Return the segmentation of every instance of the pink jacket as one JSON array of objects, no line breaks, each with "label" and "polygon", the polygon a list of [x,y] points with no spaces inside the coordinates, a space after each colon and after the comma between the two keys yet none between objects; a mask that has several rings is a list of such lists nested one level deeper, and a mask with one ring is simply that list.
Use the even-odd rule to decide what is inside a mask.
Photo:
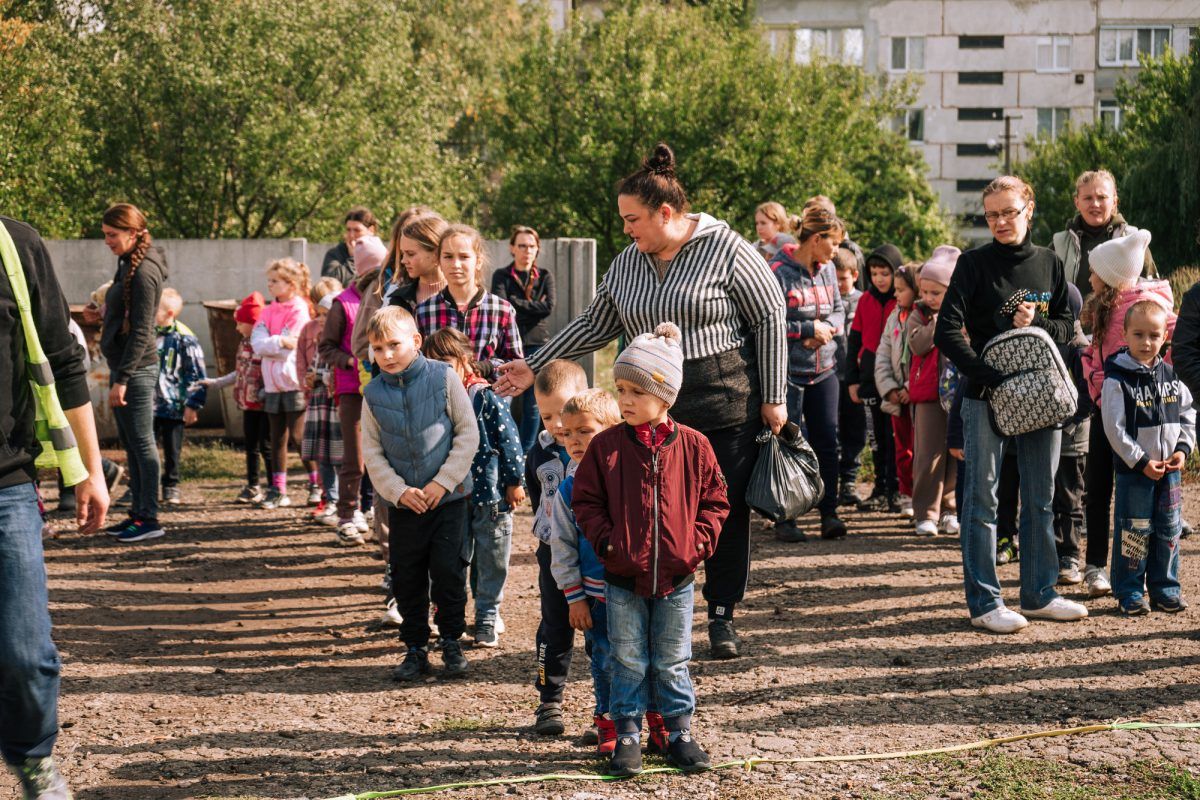
[{"label": "pink jacket", "polygon": [[[1159,302],[1167,310],[1167,342],[1172,339],[1177,317],[1173,310],[1173,295],[1169,282],[1165,280],[1142,279],[1134,287],[1121,291],[1109,316],[1107,328],[1102,337],[1099,332],[1093,332],[1092,341],[1085,350],[1082,357],[1082,368],[1093,402],[1099,403],[1104,379],[1104,361],[1128,344],[1123,336],[1124,319],[1128,309],[1137,302],[1148,300]],[[1170,349],[1165,360],[1171,361]]]},{"label": "pink jacket", "polygon": [[297,350],[282,347],[280,340],[286,336],[299,337],[304,327],[311,319],[307,301],[299,296],[287,301],[275,301],[265,307],[251,334],[251,342],[255,353],[262,357],[262,372],[265,391],[269,393],[297,391],[302,389],[303,385],[297,370]]}]

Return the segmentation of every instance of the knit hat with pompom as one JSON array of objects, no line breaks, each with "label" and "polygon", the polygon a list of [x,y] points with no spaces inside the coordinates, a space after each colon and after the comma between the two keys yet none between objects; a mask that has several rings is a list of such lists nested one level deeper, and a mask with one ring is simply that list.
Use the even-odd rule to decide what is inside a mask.
[{"label": "knit hat with pompom", "polygon": [[674,405],[682,383],[684,357],[681,348],[681,334],[679,328],[671,322],[659,323],[651,334],[640,334],[617,356],[613,368],[613,380],[627,380],[670,405]]}]

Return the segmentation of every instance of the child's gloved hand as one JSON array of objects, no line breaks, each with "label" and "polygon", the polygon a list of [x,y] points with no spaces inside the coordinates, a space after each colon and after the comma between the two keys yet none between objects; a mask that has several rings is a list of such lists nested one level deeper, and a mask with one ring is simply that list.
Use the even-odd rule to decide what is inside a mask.
[{"label": "child's gloved hand", "polygon": [[586,600],[577,600],[569,604],[569,623],[572,629],[582,631],[590,630],[592,627],[592,620],[589,606]]}]

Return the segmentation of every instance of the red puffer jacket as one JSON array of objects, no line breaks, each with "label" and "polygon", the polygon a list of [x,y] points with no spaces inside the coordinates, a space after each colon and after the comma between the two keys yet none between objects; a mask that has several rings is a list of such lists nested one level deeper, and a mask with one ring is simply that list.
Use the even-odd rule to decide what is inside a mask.
[{"label": "red puffer jacket", "polygon": [[911,404],[939,402],[939,383],[941,371],[944,362],[940,357],[940,352],[933,342],[933,337],[936,326],[937,314],[919,301],[914,306],[905,323],[905,335],[908,339],[911,358],[909,379],[907,387]]},{"label": "red puffer jacket", "polygon": [[729,512],[726,482],[707,437],[693,429],[679,424],[655,452],[637,439],[633,427],[623,424],[604,430],[592,440],[575,474],[572,507],[580,528],[611,575],[634,580],[634,593],[646,597],[665,597],[714,552],[720,529]]}]

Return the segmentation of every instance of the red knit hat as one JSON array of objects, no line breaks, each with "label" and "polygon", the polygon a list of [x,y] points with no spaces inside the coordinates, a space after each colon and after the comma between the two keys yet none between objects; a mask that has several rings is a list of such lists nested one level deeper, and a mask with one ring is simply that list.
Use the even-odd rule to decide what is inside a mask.
[{"label": "red knit hat", "polygon": [[264,307],[265,303],[264,297],[257,290],[244,299],[234,313],[234,318],[236,322],[249,324],[253,325],[257,323]]}]

